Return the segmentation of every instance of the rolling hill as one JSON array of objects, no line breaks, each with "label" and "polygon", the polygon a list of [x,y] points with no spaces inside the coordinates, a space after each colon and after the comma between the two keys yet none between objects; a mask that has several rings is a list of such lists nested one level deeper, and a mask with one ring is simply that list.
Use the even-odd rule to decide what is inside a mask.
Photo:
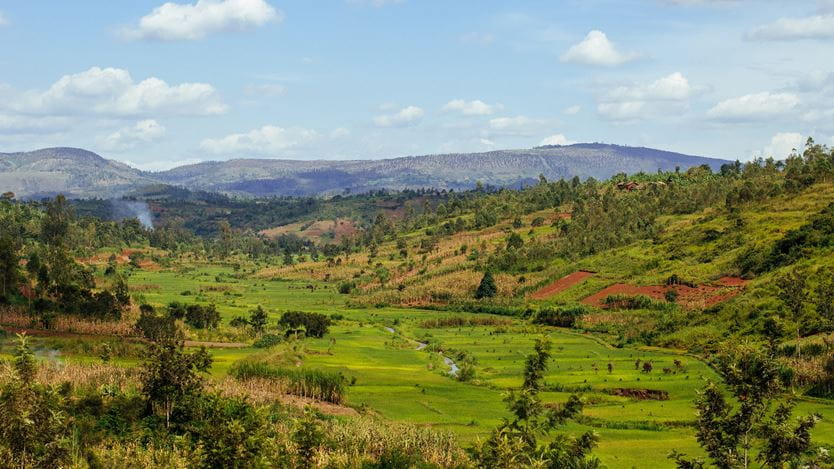
[{"label": "rolling hill", "polygon": [[175,168],[164,172],[148,173],[81,149],[55,148],[22,153],[0,153],[0,188],[28,198],[64,192],[74,197],[111,197],[123,195],[151,184],[167,184],[191,189],[251,196],[300,196],[366,192],[381,189],[411,189],[428,188],[461,190],[474,187],[477,181],[497,187],[516,186],[532,183],[542,174],[549,179],[578,177],[604,179],[621,172],[651,172],[704,165],[717,169],[728,161],[645,148],[593,143],[544,147],[522,150],[503,150],[484,153],[430,155],[374,160],[331,161],[323,160],[238,159],[220,162],[206,162]]}]

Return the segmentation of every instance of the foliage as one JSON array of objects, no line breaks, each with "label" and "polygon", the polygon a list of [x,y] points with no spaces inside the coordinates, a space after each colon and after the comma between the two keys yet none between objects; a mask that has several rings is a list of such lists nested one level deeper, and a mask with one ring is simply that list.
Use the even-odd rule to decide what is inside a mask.
[{"label": "foliage", "polygon": [[597,442],[597,437],[589,432],[576,439],[558,435],[549,443],[539,444],[538,435],[547,434],[556,426],[561,425],[581,412],[583,405],[580,399],[574,395],[563,405],[557,408],[549,408],[544,406],[540,399],[539,394],[543,387],[543,378],[548,366],[551,344],[545,338],[536,341],[535,352],[527,357],[522,388],[518,393],[510,392],[505,398],[508,408],[513,416],[512,420],[507,420],[483,442],[479,442],[471,451],[478,467],[491,468],[537,467],[560,468],[596,468],[601,466],[600,462],[589,454]]},{"label": "foliage", "polygon": [[493,275],[491,271],[486,271],[483,276],[477,289],[475,294],[475,298],[480,300],[481,299],[490,298],[494,297],[497,293],[497,287]]},{"label": "foliage", "polygon": [[279,324],[287,330],[287,335],[302,332],[308,337],[323,337],[327,332],[332,322],[330,318],[322,314],[297,311],[290,311],[282,314]]},{"label": "foliage", "polygon": [[[772,412],[772,407],[782,387],[780,370],[777,363],[768,353],[753,349],[743,348],[735,353],[722,356],[717,360],[717,366],[737,405],[733,406],[725,397],[719,386],[711,381],[700,394],[696,402],[698,410],[697,437],[713,464],[720,468],[749,467],[752,462],[754,448],[759,445],[758,458],[768,467],[782,467],[785,463],[795,464],[800,463],[808,456],[812,448],[810,432],[820,416],[813,415],[799,419],[796,425],[791,424],[793,405],[784,403],[779,404],[776,410]],[[670,457],[674,458],[679,468],[704,467],[701,460],[687,460],[684,454],[674,453]]]}]

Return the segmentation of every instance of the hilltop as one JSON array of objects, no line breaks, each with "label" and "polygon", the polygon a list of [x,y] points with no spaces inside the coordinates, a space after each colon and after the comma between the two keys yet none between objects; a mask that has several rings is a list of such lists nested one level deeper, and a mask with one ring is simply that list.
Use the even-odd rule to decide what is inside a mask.
[{"label": "hilltop", "polygon": [[474,188],[477,182],[493,187],[517,187],[535,183],[541,174],[549,179],[590,178],[605,179],[619,173],[668,171],[706,165],[715,170],[729,161],[652,149],[595,143],[540,147],[524,150],[504,150],[488,152],[413,156],[375,160],[334,161],[330,160],[239,159],[220,162],[205,162],[154,173],[143,171],[85,150],[72,148],[49,148],[30,152],[0,153],[0,189],[14,191],[19,197],[32,198],[62,193],[73,198],[106,198],[122,196],[156,184],[165,184],[188,189],[257,197],[274,196],[313,196],[368,192],[383,189],[398,190],[427,188],[463,190]]}]

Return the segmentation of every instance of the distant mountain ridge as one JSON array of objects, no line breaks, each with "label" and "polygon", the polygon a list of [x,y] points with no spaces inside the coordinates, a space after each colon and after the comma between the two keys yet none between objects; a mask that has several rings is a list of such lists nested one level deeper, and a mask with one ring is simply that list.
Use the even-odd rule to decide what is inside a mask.
[{"label": "distant mountain ridge", "polygon": [[461,190],[473,187],[477,181],[494,186],[505,187],[533,183],[541,173],[549,179],[578,177],[604,179],[621,172],[630,173],[682,169],[706,164],[715,169],[730,161],[645,148],[591,143],[565,146],[548,146],[519,150],[502,150],[480,153],[467,153],[414,156],[375,160],[315,160],[243,159],[203,162],[156,173],[146,172],[81,149],[53,148],[17,153],[0,153],[0,191],[12,191],[21,197],[36,197],[63,193],[76,198],[109,197],[120,196],[153,184],[168,184],[191,189],[254,196],[301,196],[334,194],[346,192],[357,193],[380,189],[394,190],[428,188]]}]

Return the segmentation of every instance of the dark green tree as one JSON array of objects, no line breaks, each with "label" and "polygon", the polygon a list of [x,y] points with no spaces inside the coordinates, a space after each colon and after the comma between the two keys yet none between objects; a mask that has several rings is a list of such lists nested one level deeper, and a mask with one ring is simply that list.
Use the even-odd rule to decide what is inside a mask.
[{"label": "dark green tree", "polygon": [[[753,348],[743,348],[733,353],[722,356],[717,360],[716,367],[730,390],[736,405],[727,400],[718,383],[711,382],[700,392],[696,402],[698,417],[696,430],[698,441],[707,453],[712,464],[723,469],[751,467],[753,450],[758,447],[759,459],[768,467],[781,468],[786,462],[799,463],[811,448],[809,432],[817,420],[817,416],[810,416],[799,420],[795,426],[790,422],[792,405],[780,404],[775,412],[771,412],[772,406],[783,389],[779,365],[769,353]],[[688,460],[684,454],[673,452],[670,456],[681,469],[706,467],[704,461],[699,459]]]},{"label": "dark green tree", "polygon": [[249,324],[252,328],[253,331],[257,334],[261,334],[265,331],[268,320],[268,316],[265,310],[259,305],[255,310],[251,311],[249,320]]},{"label": "dark green tree", "polygon": [[212,361],[211,357],[204,348],[192,353],[185,352],[183,341],[168,340],[160,342],[152,342],[147,347],[141,367],[141,373],[142,393],[146,400],[148,412],[152,414],[160,413],[165,416],[166,427],[170,426],[172,414],[176,408],[189,398],[199,395],[203,390],[204,381],[201,374],[210,368]]},{"label": "dark green tree", "polygon": [[486,271],[476,291],[475,296],[476,299],[490,298],[494,297],[497,293],[497,287],[493,275],[490,271]]},{"label": "dark green tree", "polygon": [[489,438],[472,448],[471,452],[477,467],[506,469],[524,467],[591,469],[601,467],[601,462],[590,454],[598,440],[595,434],[588,432],[575,439],[564,435],[557,435],[548,443],[539,443],[539,436],[546,436],[556,427],[562,425],[581,412],[583,405],[579,398],[573,394],[563,405],[556,407],[545,406],[538,395],[544,387],[543,377],[548,367],[551,345],[547,338],[536,341],[535,352],[527,357],[522,388],[517,392],[510,392],[504,399],[512,415],[512,419],[505,419],[503,424],[492,432]]}]

